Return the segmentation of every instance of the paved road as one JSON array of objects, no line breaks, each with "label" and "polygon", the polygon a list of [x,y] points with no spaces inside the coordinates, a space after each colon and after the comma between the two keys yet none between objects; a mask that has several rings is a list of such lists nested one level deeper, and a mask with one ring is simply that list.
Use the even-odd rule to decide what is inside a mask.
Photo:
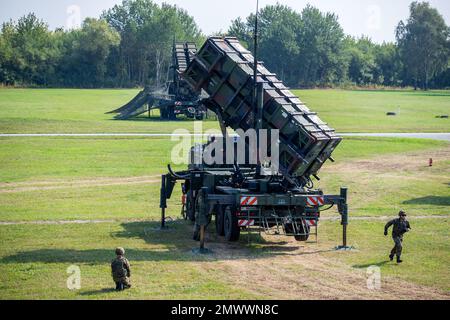
[{"label": "paved road", "polygon": [[[181,134],[159,133],[98,133],[82,134],[84,133],[74,134],[53,133],[51,134],[0,134],[0,137],[162,137],[185,136],[202,136],[202,134]],[[409,138],[431,139],[435,140],[450,141],[450,133],[343,133],[342,136],[346,136],[355,137],[359,136],[364,137],[386,137]]]}]

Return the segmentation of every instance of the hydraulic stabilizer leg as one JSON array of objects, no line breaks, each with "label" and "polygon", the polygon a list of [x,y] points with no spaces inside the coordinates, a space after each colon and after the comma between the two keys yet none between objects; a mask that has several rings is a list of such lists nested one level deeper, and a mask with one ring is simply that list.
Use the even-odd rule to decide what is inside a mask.
[{"label": "hydraulic stabilizer leg", "polygon": [[199,234],[200,232],[200,247],[193,249],[193,253],[204,254],[209,254],[213,252],[205,247],[206,228],[209,223],[209,219],[211,212],[209,209],[207,192],[208,188],[202,188],[202,192],[203,196],[199,205],[199,212],[198,219],[196,222],[200,227]]},{"label": "hydraulic stabilizer leg", "polygon": [[343,229],[342,238],[342,245],[337,247],[336,249],[339,250],[351,250],[352,248],[351,246],[347,246],[347,227],[349,223],[348,214],[348,204],[347,206],[348,189],[346,188],[341,188],[340,193],[340,200],[338,206],[338,210],[341,216],[341,224]]},{"label": "hydraulic stabilizer leg", "polygon": [[202,225],[200,227],[200,251],[206,250],[205,249],[205,245],[204,247],[205,241],[205,227],[206,226]]},{"label": "hydraulic stabilizer leg", "polygon": [[161,230],[163,230],[167,228],[165,224],[166,216],[165,218],[165,213],[167,206],[167,200],[166,183],[166,179],[167,179],[166,175],[162,175],[161,187],[160,192],[160,198],[161,218],[161,227],[160,225]]}]

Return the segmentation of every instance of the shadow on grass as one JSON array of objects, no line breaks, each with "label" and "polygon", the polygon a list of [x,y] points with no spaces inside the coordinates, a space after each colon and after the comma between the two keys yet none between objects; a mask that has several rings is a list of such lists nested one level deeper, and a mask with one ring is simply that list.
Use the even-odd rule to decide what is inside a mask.
[{"label": "shadow on grass", "polygon": [[450,95],[450,93],[439,92],[421,91],[418,91],[414,92],[406,92],[402,94],[404,95],[420,97],[449,97]]},{"label": "shadow on grass", "polygon": [[389,260],[386,260],[384,261],[365,264],[359,264],[351,266],[354,268],[364,269],[372,266],[376,266],[380,267],[390,262]]},{"label": "shadow on grass", "polygon": [[[171,123],[175,122],[188,123],[193,122],[196,120],[185,116],[179,116],[174,119],[169,120],[167,119],[163,119],[159,116],[153,115],[149,117],[147,116],[139,116],[133,117],[126,119],[115,119],[114,117],[109,119],[111,121],[133,122],[148,122],[167,123]],[[209,118],[202,121],[204,121],[213,122],[218,121],[213,118]]]},{"label": "shadow on grass", "polygon": [[105,294],[117,292],[114,288],[104,288],[104,289],[88,291],[80,293],[80,295],[85,296],[90,296],[94,295]]},{"label": "shadow on grass", "polygon": [[145,117],[141,117],[137,116],[139,117],[133,117],[126,119],[118,119],[112,118],[108,120],[114,121],[129,122],[157,122],[161,123],[180,122],[184,122],[193,121],[192,119],[184,118],[179,118],[171,120],[163,119],[162,119],[158,116]]},{"label": "shadow on grass", "polygon": [[[249,259],[256,259],[294,254],[297,255],[319,253],[319,251],[307,252],[299,251],[302,245],[294,246],[289,246],[287,242],[275,242],[267,241],[258,234],[251,234],[249,243],[246,233],[242,234],[240,241],[233,243],[226,242],[222,237],[218,237],[215,232],[213,224],[208,227],[206,239],[206,247],[211,249],[214,254],[210,255],[198,255],[193,253],[192,249],[200,247],[198,242],[192,240],[192,225],[185,221],[179,220],[168,224],[170,229],[164,230],[159,230],[160,222],[133,222],[121,224],[123,231],[111,233],[111,237],[143,240],[149,245],[149,249],[126,248],[126,256],[131,262],[150,261],[199,261]],[[90,265],[109,264],[114,257],[114,248],[87,249],[87,250],[49,248],[29,251],[23,251],[1,258],[0,263],[31,263],[35,262],[52,263],[66,263],[73,264],[82,263]]]},{"label": "shadow on grass", "polygon": [[353,92],[372,93],[393,93],[412,96],[428,96],[445,97],[450,96],[450,93],[439,91],[433,91],[415,90],[411,89],[407,90],[391,89],[363,89],[359,88],[361,89],[349,90]]},{"label": "shadow on grass", "polygon": [[403,204],[424,205],[433,205],[450,206],[450,197],[448,196],[425,196],[427,197],[415,198],[411,199],[403,202]]},{"label": "shadow on grass", "polygon": [[[126,119],[114,119],[114,113],[112,118],[108,119],[110,121],[133,122],[144,122],[165,123],[172,123],[176,122],[185,123],[192,123],[197,120],[183,116],[178,116],[174,119],[169,120],[167,119],[163,119],[158,115],[151,115],[149,118],[147,115],[143,116],[137,116]],[[217,120],[212,117],[208,117],[208,118],[201,121],[208,122],[217,122]]]}]

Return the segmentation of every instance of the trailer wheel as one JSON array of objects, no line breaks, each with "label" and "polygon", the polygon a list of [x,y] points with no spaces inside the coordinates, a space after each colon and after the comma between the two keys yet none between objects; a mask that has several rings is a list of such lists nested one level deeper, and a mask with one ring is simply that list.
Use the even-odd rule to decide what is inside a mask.
[{"label": "trailer wheel", "polygon": [[232,207],[228,206],[225,208],[224,217],[224,228],[225,238],[227,241],[234,242],[239,240],[240,233],[240,229],[238,223],[238,219],[236,215],[236,212]]},{"label": "trailer wheel", "polygon": [[225,235],[224,222],[224,207],[221,205],[217,205],[216,208],[216,217],[215,219],[216,231],[219,236],[223,236]]},{"label": "trailer wheel", "polygon": [[[303,242],[308,240],[310,231],[310,227],[307,225],[303,223],[298,223],[298,230],[294,230],[296,229],[292,223],[288,223],[284,225],[285,231],[287,235],[294,235],[295,241],[299,241]],[[305,235],[295,235],[297,233],[307,234]]]},{"label": "trailer wheel", "polygon": [[294,236],[295,240],[298,241],[303,242],[308,240],[310,232],[310,227],[308,224],[307,225],[303,219],[303,223],[299,224],[299,228],[298,233],[307,234],[305,235],[298,235]]}]

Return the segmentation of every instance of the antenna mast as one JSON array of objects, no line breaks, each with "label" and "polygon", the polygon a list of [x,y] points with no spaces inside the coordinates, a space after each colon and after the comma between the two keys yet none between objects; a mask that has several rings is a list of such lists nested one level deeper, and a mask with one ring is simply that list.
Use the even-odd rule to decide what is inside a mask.
[{"label": "antenna mast", "polygon": [[257,79],[258,53],[257,55],[258,49],[258,25],[259,5],[259,0],[257,0],[256,14],[255,16],[254,37],[254,89],[253,100],[255,111],[257,108]]},{"label": "antenna mast", "polygon": [[262,95],[262,83],[258,84],[257,80],[258,70],[258,27],[259,5],[259,0],[257,0],[256,14],[255,17],[254,40],[254,82],[253,103],[255,118],[255,124],[257,139],[257,149],[256,153],[257,163],[255,177],[258,178],[261,176],[261,167],[260,150],[261,146],[260,135],[260,130],[262,127],[262,110],[263,98],[259,96]]}]

